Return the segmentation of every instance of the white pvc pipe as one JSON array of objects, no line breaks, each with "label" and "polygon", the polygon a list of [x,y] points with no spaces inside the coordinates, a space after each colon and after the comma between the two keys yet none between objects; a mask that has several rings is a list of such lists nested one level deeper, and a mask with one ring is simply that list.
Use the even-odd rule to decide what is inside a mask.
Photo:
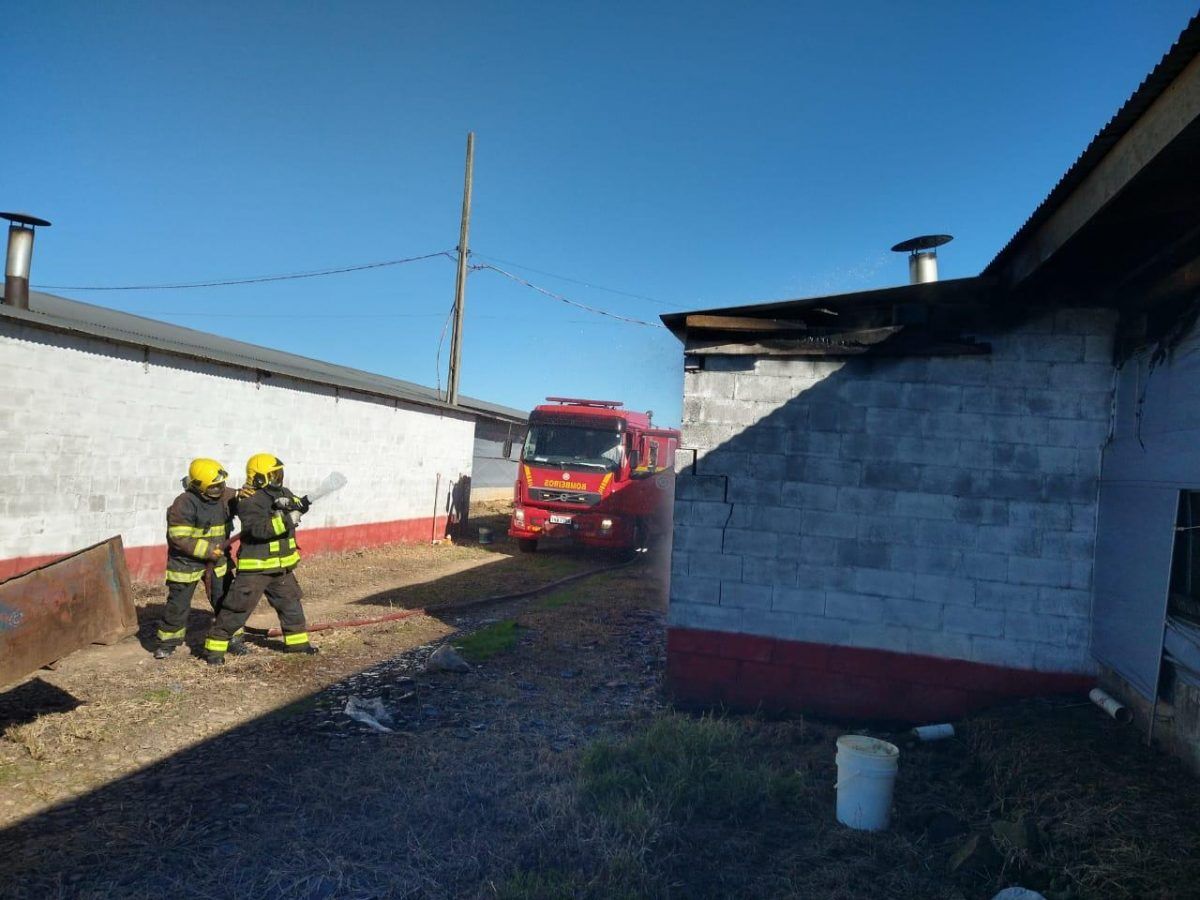
[{"label": "white pvc pipe", "polygon": [[953,725],[948,723],[942,723],[931,725],[919,726],[912,729],[912,734],[921,741],[925,742],[941,740],[953,737],[955,733]]},{"label": "white pvc pipe", "polygon": [[1132,713],[1129,709],[1103,690],[1097,687],[1092,689],[1089,693],[1089,699],[1119,723],[1126,724],[1132,721]]}]

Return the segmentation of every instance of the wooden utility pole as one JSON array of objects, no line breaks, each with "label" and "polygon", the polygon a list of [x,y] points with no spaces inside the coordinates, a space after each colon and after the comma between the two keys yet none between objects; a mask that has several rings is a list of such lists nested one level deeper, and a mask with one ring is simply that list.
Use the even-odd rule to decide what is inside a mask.
[{"label": "wooden utility pole", "polygon": [[458,257],[455,299],[449,368],[447,401],[452,405],[458,405],[458,400],[467,272],[469,231],[473,174],[474,132],[469,132],[467,136],[465,173]]}]

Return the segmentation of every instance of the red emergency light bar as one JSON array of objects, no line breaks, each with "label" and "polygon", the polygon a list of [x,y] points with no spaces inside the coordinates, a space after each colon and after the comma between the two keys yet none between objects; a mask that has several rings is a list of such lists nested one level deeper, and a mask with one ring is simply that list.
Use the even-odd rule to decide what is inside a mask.
[{"label": "red emergency light bar", "polygon": [[614,409],[623,406],[623,403],[618,401],[596,400],[592,400],[575,398],[557,397],[552,396],[545,399],[549,402],[554,402],[562,404],[569,404],[582,406]]}]

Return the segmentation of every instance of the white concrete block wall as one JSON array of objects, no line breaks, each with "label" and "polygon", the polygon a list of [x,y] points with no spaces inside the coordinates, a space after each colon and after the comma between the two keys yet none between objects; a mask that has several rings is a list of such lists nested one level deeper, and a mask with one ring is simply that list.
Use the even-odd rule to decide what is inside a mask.
[{"label": "white concrete block wall", "polygon": [[858,360],[708,358],[705,370],[685,373],[683,446],[699,450],[695,473],[685,470],[678,480],[670,621],[677,626],[873,648],[1057,672],[1091,671],[1088,649],[1099,454],[1109,434],[1113,377],[1111,346],[1115,320],[1105,311],[1073,310],[1050,314],[1005,333],[978,336],[994,348],[989,356]]},{"label": "white concrete block wall", "polygon": [[164,514],[192,457],[209,455],[227,465],[232,486],[243,482],[245,460],[255,452],[273,452],[285,461],[289,485],[300,491],[312,488],[333,469],[347,474],[349,486],[315,507],[304,520],[304,528],[336,527],[422,518],[434,515],[435,484],[440,473],[443,488],[472,469],[473,420],[277,376],[261,378],[244,369],[129,347],[92,337],[61,334],[3,319],[0,326],[0,425],[4,437],[0,460],[0,560],[63,553],[119,533],[128,548],[164,544]]}]

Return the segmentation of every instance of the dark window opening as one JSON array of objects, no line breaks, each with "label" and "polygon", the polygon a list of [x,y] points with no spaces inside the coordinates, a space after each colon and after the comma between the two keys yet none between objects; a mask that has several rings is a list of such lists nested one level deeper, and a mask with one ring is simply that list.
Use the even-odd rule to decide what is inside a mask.
[{"label": "dark window opening", "polygon": [[1181,491],[1177,518],[1170,586],[1169,613],[1200,623],[1200,491]]},{"label": "dark window opening", "polygon": [[[1177,515],[1169,588],[1168,617],[1178,622],[1200,627],[1200,491],[1181,491]],[[1175,696],[1182,675],[1165,650],[1160,672],[1158,696],[1169,702],[1175,702]],[[1191,680],[1195,676],[1184,674],[1184,680]]]}]

